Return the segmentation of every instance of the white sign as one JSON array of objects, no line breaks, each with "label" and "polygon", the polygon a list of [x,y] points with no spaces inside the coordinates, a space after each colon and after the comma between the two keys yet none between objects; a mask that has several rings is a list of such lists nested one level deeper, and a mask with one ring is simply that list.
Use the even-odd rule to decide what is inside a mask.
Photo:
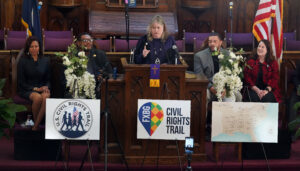
[{"label": "white sign", "polygon": [[277,143],[278,133],[278,103],[263,103],[241,102],[213,102],[212,107],[212,128],[211,141],[218,142],[260,142]]},{"label": "white sign", "polygon": [[50,98],[46,100],[46,124],[45,133],[46,131],[45,138],[48,139],[61,139],[84,140],[100,140],[100,100],[82,99],[58,99]]},{"label": "white sign", "polygon": [[164,100],[142,99],[138,99],[137,124],[137,139],[152,139],[175,140],[184,140],[185,138],[190,136],[190,126],[191,120],[190,116],[191,104],[190,100]]}]

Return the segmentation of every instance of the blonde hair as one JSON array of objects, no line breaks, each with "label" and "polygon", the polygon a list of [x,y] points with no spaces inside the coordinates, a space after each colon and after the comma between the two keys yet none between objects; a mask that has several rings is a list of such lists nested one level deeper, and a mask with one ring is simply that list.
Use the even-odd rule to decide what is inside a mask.
[{"label": "blonde hair", "polygon": [[163,31],[161,39],[163,43],[164,42],[165,42],[169,35],[168,33],[164,19],[163,20],[162,16],[158,15],[155,15],[152,19],[150,23],[147,28],[147,39],[150,41],[154,40],[153,39],[151,32],[151,28],[155,22],[156,23],[161,24],[163,27]]}]

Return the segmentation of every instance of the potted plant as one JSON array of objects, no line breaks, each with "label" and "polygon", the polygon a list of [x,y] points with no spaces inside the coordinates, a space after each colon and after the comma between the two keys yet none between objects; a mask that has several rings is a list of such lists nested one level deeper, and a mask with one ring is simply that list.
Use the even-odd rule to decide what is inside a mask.
[{"label": "potted plant", "polygon": [[2,88],[4,87],[5,83],[5,79],[0,79],[0,138],[3,136],[9,137],[7,133],[5,133],[5,129],[9,128],[9,129],[13,127],[15,123],[16,118],[16,114],[17,112],[26,111],[26,107],[22,105],[18,105],[13,103],[12,99],[6,99],[2,97]]},{"label": "potted plant", "polygon": [[[300,115],[298,115],[295,120],[291,121],[288,125],[290,130],[293,131],[295,131],[295,138],[297,139],[300,135]],[[300,107],[300,102],[296,102],[298,103],[295,103],[294,107],[293,105],[294,110],[298,111]]]}]

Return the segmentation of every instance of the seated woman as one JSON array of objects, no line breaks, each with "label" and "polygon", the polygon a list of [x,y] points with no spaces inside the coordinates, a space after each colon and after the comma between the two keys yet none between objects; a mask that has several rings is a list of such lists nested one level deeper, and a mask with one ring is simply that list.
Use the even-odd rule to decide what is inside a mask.
[{"label": "seated woman", "polygon": [[40,123],[44,117],[45,113],[45,109],[46,99],[50,97],[50,62],[49,58],[44,57],[40,45],[39,41],[36,37],[32,36],[27,39],[25,44],[24,53],[20,60],[18,64],[17,79],[17,89],[18,95],[25,99],[29,99],[32,103],[32,110],[33,116],[35,123],[31,130],[38,130]]},{"label": "seated woman", "polygon": [[261,40],[258,45],[257,49],[255,52],[254,57],[250,59],[247,63],[247,65],[244,70],[244,76],[246,84],[249,88],[249,92],[246,96],[250,102],[280,102],[280,90],[278,85],[279,77],[278,64],[273,55],[271,49],[269,40]]},{"label": "seated woman", "polygon": [[173,37],[168,34],[167,30],[166,25],[162,17],[158,15],[157,15],[152,18],[152,20],[147,29],[147,35],[142,36],[139,40],[136,46],[136,49],[134,53],[134,60],[136,64],[158,64],[171,63],[170,58],[172,57],[169,57],[171,53],[169,49],[172,49],[172,46],[175,45],[175,41]]}]

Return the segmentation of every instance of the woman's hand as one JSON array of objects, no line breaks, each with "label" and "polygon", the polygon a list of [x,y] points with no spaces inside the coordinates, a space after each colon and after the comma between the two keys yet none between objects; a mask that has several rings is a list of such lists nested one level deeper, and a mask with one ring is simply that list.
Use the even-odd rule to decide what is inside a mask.
[{"label": "woman's hand", "polygon": [[39,88],[40,91],[38,92],[49,93],[50,93],[50,91],[48,87],[49,86],[43,86]]},{"label": "woman's hand", "polygon": [[266,90],[262,90],[262,97],[263,97],[270,92]]},{"label": "woman's hand", "polygon": [[226,90],[225,87],[221,93],[222,96],[220,97],[224,98],[226,95]]},{"label": "woman's hand", "polygon": [[252,90],[255,91],[259,98],[260,99],[262,99],[265,94],[264,95],[264,90],[260,90],[258,87],[254,86],[253,85]]},{"label": "woman's hand", "polygon": [[147,50],[146,47],[147,46],[144,46],[143,53],[143,57],[146,58],[150,51],[151,50]]}]

